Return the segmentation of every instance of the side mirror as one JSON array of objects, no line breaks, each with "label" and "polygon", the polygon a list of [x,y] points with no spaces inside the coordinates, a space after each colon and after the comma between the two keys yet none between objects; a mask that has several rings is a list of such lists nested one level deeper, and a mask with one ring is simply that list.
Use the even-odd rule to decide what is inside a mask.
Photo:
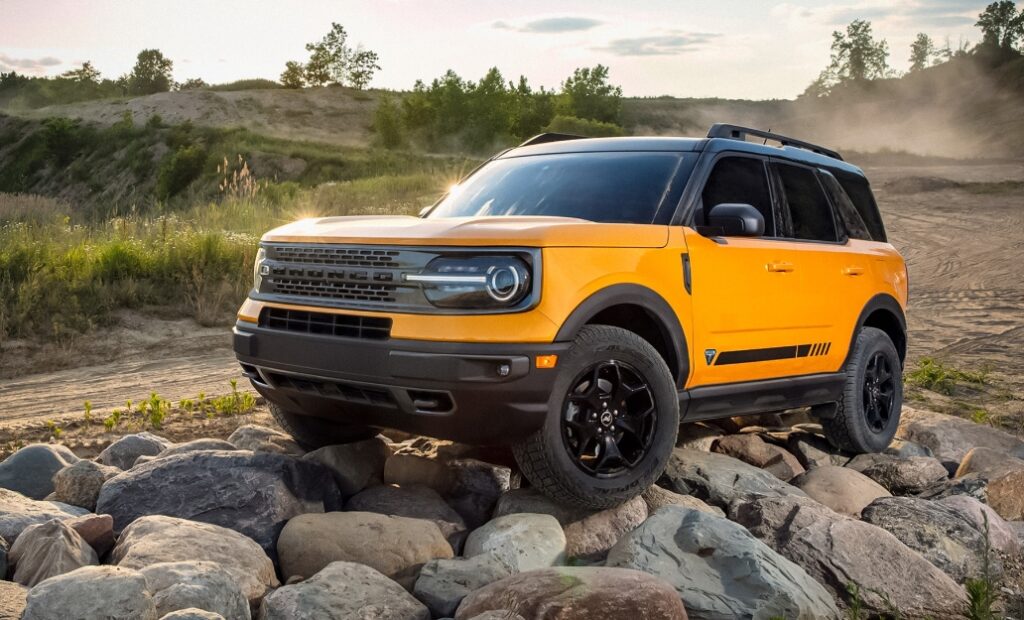
[{"label": "side mirror", "polygon": [[759,237],[763,235],[765,230],[765,222],[763,216],[756,208],[749,204],[737,203],[723,203],[715,206],[708,213],[706,226],[702,227],[701,233],[710,236],[724,236]]}]

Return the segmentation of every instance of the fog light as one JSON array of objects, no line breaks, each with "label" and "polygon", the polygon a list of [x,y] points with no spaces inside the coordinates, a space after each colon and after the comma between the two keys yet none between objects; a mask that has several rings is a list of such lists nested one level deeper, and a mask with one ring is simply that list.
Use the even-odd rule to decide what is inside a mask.
[{"label": "fog light", "polygon": [[510,373],[511,369],[509,364],[501,364],[498,367],[497,374],[502,377],[507,377]]}]

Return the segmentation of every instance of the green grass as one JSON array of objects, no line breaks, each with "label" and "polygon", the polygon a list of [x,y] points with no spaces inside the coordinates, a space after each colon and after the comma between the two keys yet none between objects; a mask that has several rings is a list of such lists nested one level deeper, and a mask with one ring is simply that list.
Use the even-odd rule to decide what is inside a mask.
[{"label": "green grass", "polygon": [[931,357],[922,357],[917,363],[915,368],[906,373],[906,383],[911,386],[926,389],[947,395],[953,394],[957,387],[965,384],[976,386],[981,386],[989,383],[988,370],[972,371],[967,371],[955,368]]}]

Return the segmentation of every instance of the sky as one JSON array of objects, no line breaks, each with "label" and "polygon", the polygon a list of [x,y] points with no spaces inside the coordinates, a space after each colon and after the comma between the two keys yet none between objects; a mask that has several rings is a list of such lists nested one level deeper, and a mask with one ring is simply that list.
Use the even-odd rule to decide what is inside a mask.
[{"label": "sky", "polygon": [[889,41],[891,66],[906,70],[910,43],[918,31],[930,34],[940,46],[948,36],[954,47],[963,39],[975,44],[981,36],[973,25],[988,0],[858,0],[854,1],[766,0],[570,0],[561,2],[530,0],[245,0],[0,0],[0,70],[36,75],[56,75],[89,60],[105,77],[114,78],[130,70],[138,50],[156,47],[173,60],[176,81],[199,77],[211,84],[246,78],[278,78],[286,61],[306,59],[305,43],[320,39],[335,21],[345,26],[351,42],[379,52],[381,69],[371,87],[408,90],[418,78],[428,81],[451,69],[468,79],[476,80],[494,65],[510,80],[524,74],[532,84],[555,88],[578,66],[608,65],[612,82],[621,85],[626,96],[718,97],[752,99],[794,98],[828,64],[831,32],[858,18],[872,20],[876,35]]}]

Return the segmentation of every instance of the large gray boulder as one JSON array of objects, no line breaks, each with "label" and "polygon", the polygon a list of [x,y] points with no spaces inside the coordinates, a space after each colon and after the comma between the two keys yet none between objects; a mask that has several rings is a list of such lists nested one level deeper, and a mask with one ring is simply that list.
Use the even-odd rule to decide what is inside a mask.
[{"label": "large gray boulder", "polygon": [[15,568],[12,580],[30,588],[51,577],[67,573],[82,567],[99,564],[99,560],[96,552],[77,532],[64,521],[52,520],[45,523],[33,525],[26,528],[11,547],[9,560]]},{"label": "large gray boulder", "polygon": [[151,564],[140,571],[145,577],[159,616],[164,616],[175,611],[197,608],[218,614],[226,620],[250,620],[251,616],[249,603],[233,576],[219,564],[206,561],[191,561]]},{"label": "large gray boulder", "polygon": [[489,522],[472,532],[467,539],[463,555],[469,557],[486,554],[490,554],[514,572],[520,572],[562,564],[565,560],[566,538],[561,525],[552,515],[520,513],[501,516]]},{"label": "large gray boulder", "polygon": [[[862,520],[886,530],[959,583],[964,583],[967,578],[981,574],[985,561],[986,546],[984,534],[976,528],[973,522],[958,511],[940,502],[908,497],[891,497],[877,499],[863,510]],[[994,555],[989,558],[994,575],[1000,575],[1002,566]]]},{"label": "large gray boulder", "polygon": [[233,444],[224,440],[213,438],[201,438],[173,445],[157,455],[156,458],[163,458],[191,452],[204,451],[231,451],[240,449]]},{"label": "large gray boulder", "polygon": [[80,460],[56,472],[53,478],[54,488],[53,499],[68,504],[81,507],[91,511],[95,510],[96,502],[103,484],[109,479],[122,472],[117,467],[104,465],[88,460]]},{"label": "large gray boulder", "polygon": [[347,498],[369,487],[383,483],[384,465],[392,451],[385,439],[379,436],[365,440],[346,444],[326,446],[306,454],[303,458],[320,463],[331,471],[342,494]]},{"label": "large gray boulder", "polygon": [[1008,556],[1015,557],[1021,552],[1021,542],[1012,526],[989,506],[972,497],[964,495],[954,495],[938,499],[937,502],[956,511],[963,517],[970,521],[978,531],[983,532],[988,531],[990,543],[992,548]]},{"label": "large gray boulder", "polygon": [[756,537],[799,566],[830,591],[834,599],[842,605],[849,605],[850,599],[847,585],[857,585],[864,612],[873,615],[889,615],[893,613],[890,603],[901,615],[915,617],[959,617],[965,611],[965,592],[952,579],[886,530],[840,514],[809,498],[793,497],[765,497],[737,505],[734,518]]},{"label": "large gray boulder", "polygon": [[52,493],[54,489],[52,478],[58,471],[78,461],[78,457],[65,446],[46,444],[31,444],[19,450],[0,463],[0,488],[12,490],[32,499],[42,500]]},{"label": "large gray boulder", "polygon": [[807,470],[823,466],[844,466],[852,456],[834,448],[822,434],[804,429],[795,429],[784,434],[784,440],[789,451],[794,454]]},{"label": "large gray boulder", "polygon": [[8,581],[0,580],[0,619],[9,620],[17,620],[22,618],[26,605],[28,589],[18,584]]},{"label": "large gray boulder", "polygon": [[276,429],[258,425],[244,425],[237,429],[228,437],[227,441],[239,449],[256,452],[301,456],[306,452],[294,440],[291,436]]},{"label": "large gray boulder", "polygon": [[369,566],[355,563],[338,561],[330,564],[311,578],[296,584],[281,587],[264,600],[259,616],[259,620],[340,620],[360,618],[387,620],[430,620],[431,615],[428,609],[396,583]]},{"label": "large gray boulder", "polygon": [[174,445],[171,441],[148,432],[142,432],[123,436],[116,440],[100,453],[96,460],[101,464],[113,466],[123,470],[129,470],[140,456],[155,456]]},{"label": "large gray boulder", "polygon": [[0,489],[0,537],[9,543],[13,543],[24,529],[31,525],[42,523],[55,519],[68,519],[87,514],[89,510],[53,501],[35,501],[16,492],[5,489]]},{"label": "large gray boulder", "polygon": [[97,502],[97,511],[112,515],[117,530],[121,530],[140,517],[148,515],[164,515],[214,524],[233,529],[257,541],[272,559],[276,559],[276,540],[285,523],[293,517],[307,513],[338,509],[342,500],[329,470],[320,464],[284,455],[243,451],[192,452],[155,460],[118,475],[104,484]]},{"label": "large gray boulder", "polygon": [[451,459],[447,464],[453,478],[452,489],[447,497],[450,504],[460,514],[471,529],[484,524],[489,520],[499,497],[512,488],[512,470],[508,467],[470,458]]},{"label": "large gray boulder", "polygon": [[804,570],[752,536],[745,528],[724,518],[677,506],[667,506],[660,509],[638,528],[624,537],[609,553],[607,565],[640,570],[663,579],[675,588],[686,608],[690,618],[724,620],[735,618],[837,618],[839,613],[829,592],[808,575]]},{"label": "large gray boulder", "polygon": [[467,534],[467,527],[460,514],[456,511],[433,489],[420,485],[397,487],[390,485],[377,485],[369,488],[351,497],[345,506],[347,511],[371,512],[388,515],[430,520],[436,523],[454,550],[460,550]]},{"label": "large gray boulder", "polygon": [[858,457],[852,460],[847,466],[858,471],[879,484],[894,495],[905,495],[916,494],[947,480],[949,476],[948,471],[939,460],[929,456],[899,457],[883,454],[863,455],[873,457],[873,462],[865,462],[863,467],[858,467]]},{"label": "large gray boulder", "polygon": [[369,566],[410,589],[422,565],[433,558],[453,558],[453,551],[438,527],[433,521],[390,516],[366,512],[330,512],[332,513],[302,515],[289,521],[282,533],[278,545],[282,574],[286,580],[295,577],[308,578],[335,561],[354,562]]},{"label": "large gray boulder", "polygon": [[723,436],[714,443],[713,451],[719,453],[736,458],[756,467],[763,469],[774,475],[781,480],[788,481],[805,471],[797,457],[782,447],[766,442],[758,435],[750,433]]},{"label": "large gray boulder", "polygon": [[968,420],[945,414],[914,408],[904,405],[896,437],[918,443],[928,448],[936,458],[946,462],[960,463],[971,449],[977,447],[984,447],[1007,453],[1024,448],[1024,442],[1010,434],[988,425],[977,424]]},{"label": "large gray boulder", "polygon": [[429,560],[421,569],[414,586],[413,593],[417,599],[424,603],[436,617],[448,617],[453,615],[461,602],[467,595],[492,583],[516,573],[506,563],[490,553],[484,553],[476,556]]},{"label": "large gray boulder", "polygon": [[629,569],[602,567],[558,567],[524,572],[502,579],[472,593],[461,602],[455,616],[456,620],[470,620],[488,611],[514,610],[526,619],[590,620],[600,618],[614,619],[627,618],[669,620],[685,620],[687,616],[683,605],[673,588],[668,584],[646,573]]},{"label": "large gray boulder", "polygon": [[557,503],[534,489],[514,489],[500,496],[494,512],[494,518],[517,513],[546,514],[555,517],[562,526],[565,536],[567,557],[592,561],[603,558],[621,537],[641,524],[648,516],[647,504],[642,497],[636,497],[616,507],[599,511],[584,510]]},{"label": "large gray boulder", "polygon": [[678,448],[673,452],[662,480],[659,484],[677,493],[695,496],[711,504],[726,510],[734,501],[766,496],[806,496],[803,491],[785,482],[768,472],[726,455]]},{"label": "large gray boulder", "polygon": [[955,477],[960,478],[974,474],[988,480],[999,476],[1010,471],[1024,469],[1024,460],[1012,456],[1002,451],[985,447],[975,447],[968,451],[955,473]]},{"label": "large gray boulder", "polygon": [[384,475],[384,483],[401,486],[420,485],[430,487],[442,495],[446,495],[453,491],[455,482],[454,473],[446,464],[440,460],[414,454],[396,453],[388,458],[385,464]]},{"label": "large gray boulder", "polygon": [[810,497],[831,509],[843,514],[857,517],[863,508],[879,497],[887,497],[891,494],[882,486],[866,476],[852,469],[835,466],[822,466],[810,470],[792,480],[792,484],[798,487]]},{"label": "large gray boulder", "polygon": [[124,620],[157,620],[156,608],[144,576],[137,571],[113,566],[89,566],[46,580],[29,591],[26,608],[22,620],[66,620],[70,617],[85,619]]},{"label": "large gray boulder", "polygon": [[111,562],[126,568],[141,569],[160,563],[205,561],[219,564],[230,574],[251,605],[255,607],[268,590],[279,585],[272,562],[256,542],[232,530],[215,525],[162,516],[147,516],[139,519],[123,531],[111,555]]}]

